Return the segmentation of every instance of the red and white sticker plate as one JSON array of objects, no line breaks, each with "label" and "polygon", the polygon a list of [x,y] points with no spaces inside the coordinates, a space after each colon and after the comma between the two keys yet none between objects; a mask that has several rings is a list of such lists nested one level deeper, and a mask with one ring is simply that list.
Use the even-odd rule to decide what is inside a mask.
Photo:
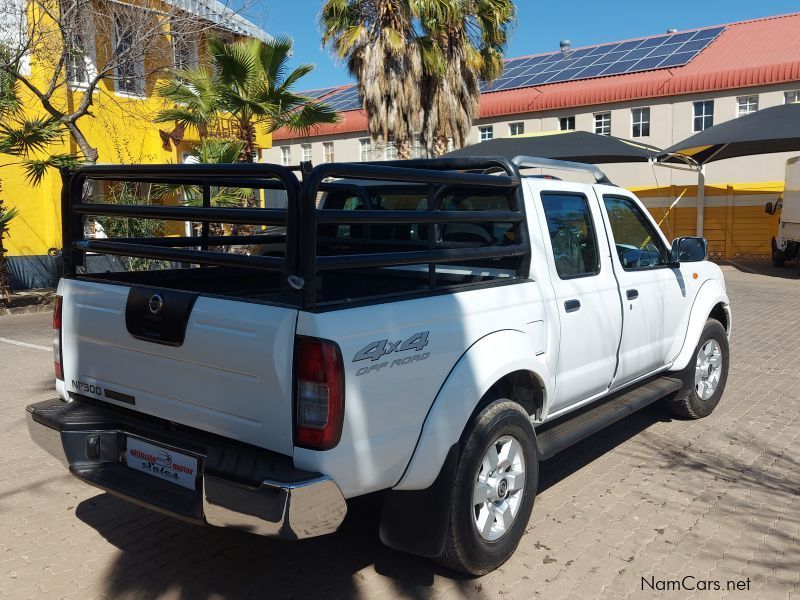
[{"label": "red and white sticker plate", "polygon": [[189,489],[195,489],[195,481],[197,474],[197,459],[147,442],[137,438],[128,436],[127,441],[127,449],[125,455],[126,466],[168,481]]}]

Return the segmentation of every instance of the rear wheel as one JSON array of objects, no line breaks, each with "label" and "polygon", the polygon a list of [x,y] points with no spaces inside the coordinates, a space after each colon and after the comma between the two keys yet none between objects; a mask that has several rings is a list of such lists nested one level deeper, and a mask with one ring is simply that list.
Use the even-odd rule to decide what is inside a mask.
[{"label": "rear wheel", "polygon": [[775,267],[784,267],[786,259],[786,255],[785,251],[778,249],[777,244],[775,238],[772,238],[772,262]]},{"label": "rear wheel", "polygon": [[463,440],[455,484],[452,494],[449,526],[445,548],[438,560],[444,565],[471,575],[482,575],[502,565],[515,551],[527,525],[532,510],[538,482],[538,457],[534,431],[527,414],[519,405],[509,400],[501,399],[491,403],[478,414]]},{"label": "rear wheel", "polygon": [[711,414],[719,402],[724,391],[727,379],[729,364],[729,348],[727,334],[721,323],[714,319],[708,319],[695,350],[694,358],[680,374],[684,384],[682,389],[674,397],[667,400],[666,405],[676,415],[692,419],[698,419]]}]

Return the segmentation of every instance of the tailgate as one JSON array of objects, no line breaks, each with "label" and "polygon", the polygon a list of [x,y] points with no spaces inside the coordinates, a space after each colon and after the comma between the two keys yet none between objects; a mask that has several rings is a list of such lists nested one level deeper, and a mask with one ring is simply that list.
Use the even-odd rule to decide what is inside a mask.
[{"label": "tailgate", "polygon": [[136,288],[70,279],[60,281],[59,294],[63,296],[63,359],[66,391],[102,399],[107,402],[289,455],[292,451],[292,358],[297,309],[144,288]]}]

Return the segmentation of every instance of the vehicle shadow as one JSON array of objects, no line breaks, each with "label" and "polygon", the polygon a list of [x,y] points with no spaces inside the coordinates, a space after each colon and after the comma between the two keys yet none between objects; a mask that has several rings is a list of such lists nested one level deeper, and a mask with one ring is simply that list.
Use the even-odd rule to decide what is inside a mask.
[{"label": "vehicle shadow", "polygon": [[795,261],[788,262],[782,267],[775,267],[770,260],[753,260],[744,259],[740,260],[727,260],[720,263],[732,267],[743,273],[760,275],[777,278],[797,280],[800,276],[800,265]]},{"label": "vehicle shadow", "polygon": [[[465,598],[486,598],[480,581],[453,572],[425,559],[394,551],[382,545],[378,536],[381,498],[378,494],[350,501],[348,516],[339,531],[332,535],[295,542],[279,541],[237,531],[193,525],[135,506],[108,494],[101,494],[78,504],[76,516],[120,550],[107,571],[105,583],[109,597],[158,597],[167,593],[185,599],[236,598],[347,598],[359,595],[359,588],[386,590],[388,581],[390,597],[424,599],[431,597],[435,578],[447,578],[452,593]],[[638,412],[543,463],[540,472],[539,493],[543,492],[655,423],[668,418],[663,409],[656,405]],[[369,580],[377,577],[382,580],[371,587]]]}]

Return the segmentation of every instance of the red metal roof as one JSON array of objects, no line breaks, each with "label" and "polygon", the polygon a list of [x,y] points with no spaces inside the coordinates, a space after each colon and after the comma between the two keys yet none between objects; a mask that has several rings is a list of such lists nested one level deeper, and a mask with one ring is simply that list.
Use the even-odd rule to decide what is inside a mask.
[{"label": "red metal roof", "polygon": [[[493,92],[483,93],[480,100],[480,117],[484,118],[633,100],[781,83],[800,80],[800,13],[791,14],[729,24],[716,40],[685,65],[678,67]],[[312,132],[309,137],[367,131],[367,121],[363,110],[341,112],[342,120],[337,125],[322,125]],[[272,135],[275,140],[291,139],[297,136],[279,129]]]}]

